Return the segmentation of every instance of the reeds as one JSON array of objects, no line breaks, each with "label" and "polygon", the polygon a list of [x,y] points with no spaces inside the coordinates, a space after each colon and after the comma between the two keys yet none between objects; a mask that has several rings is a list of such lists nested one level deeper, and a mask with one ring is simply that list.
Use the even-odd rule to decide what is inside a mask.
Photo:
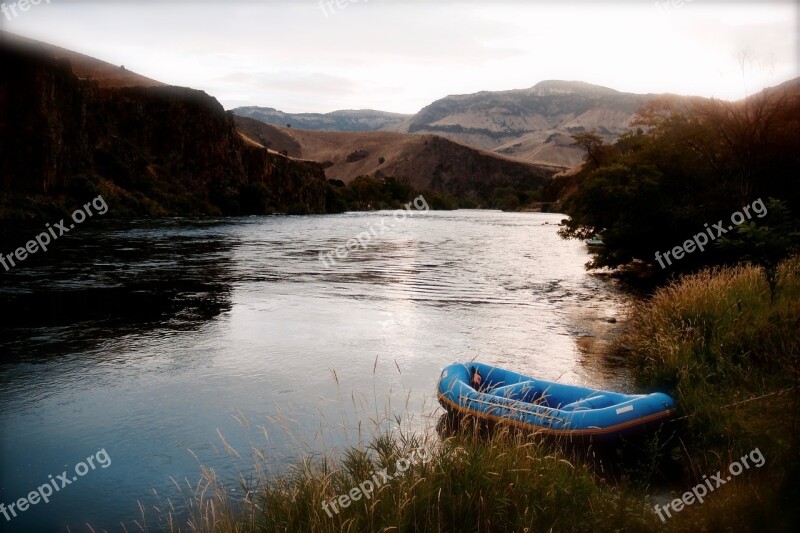
[{"label": "reeds", "polygon": [[752,266],[712,269],[682,278],[657,292],[651,299],[634,307],[629,320],[631,331],[618,342],[629,354],[634,367],[634,378],[645,388],[664,390],[674,395],[683,415],[688,418],[689,436],[695,444],[711,444],[720,439],[729,439],[731,435],[753,437],[760,433],[756,428],[764,424],[764,417],[758,410],[777,405],[788,408],[785,402],[797,395],[776,396],[752,406],[742,402],[752,398],[785,390],[798,385],[798,356],[800,352],[800,260],[794,258],[781,265],[777,298],[774,303],[770,302],[769,287],[761,270]]},{"label": "reeds", "polygon": [[[599,523],[613,529],[632,531],[652,530],[657,521],[628,490],[602,480],[587,463],[536,436],[498,427],[488,435],[480,430],[461,429],[444,438],[393,433],[376,434],[367,447],[347,449],[338,463],[326,458],[319,461],[303,460],[294,465],[287,474],[268,480],[263,478],[261,488],[236,510],[226,499],[226,489],[215,482],[214,472],[204,471],[203,478],[190,502],[192,516],[186,525],[174,530],[193,531],[312,531],[318,532],[362,531],[507,531],[590,530]],[[346,494],[386,466],[393,478],[375,490],[368,499],[362,498],[335,512],[326,513],[322,504]],[[428,460],[413,465],[401,475],[391,466],[415,449],[429,451]]]}]

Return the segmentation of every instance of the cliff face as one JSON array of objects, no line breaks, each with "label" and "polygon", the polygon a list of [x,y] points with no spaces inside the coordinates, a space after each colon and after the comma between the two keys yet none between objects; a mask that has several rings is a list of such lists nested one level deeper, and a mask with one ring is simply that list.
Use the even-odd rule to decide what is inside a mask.
[{"label": "cliff face", "polygon": [[170,86],[107,87],[97,80],[77,78],[68,60],[52,57],[45,49],[23,45],[0,38],[0,179],[4,200],[0,216],[35,216],[34,209],[26,213],[25,200],[36,205],[66,206],[91,194],[103,194],[116,215],[258,214],[276,211],[325,212],[325,176],[321,165],[295,161],[246,142],[236,131],[232,118],[215,99],[200,91]]}]

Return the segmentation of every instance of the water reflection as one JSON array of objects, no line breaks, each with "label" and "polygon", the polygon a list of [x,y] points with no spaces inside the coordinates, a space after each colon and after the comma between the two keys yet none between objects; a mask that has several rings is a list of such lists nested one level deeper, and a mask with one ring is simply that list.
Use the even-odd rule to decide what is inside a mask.
[{"label": "water reflection", "polygon": [[[231,276],[230,269],[231,256],[235,241],[226,239],[223,231],[224,222],[121,222],[117,221],[84,226],[59,240],[47,253],[35,256],[0,277],[0,298],[4,311],[0,332],[0,362],[8,363],[52,357],[90,349],[99,342],[134,332],[143,332],[153,328],[192,329],[230,309]],[[0,242],[4,249],[29,237],[35,228],[25,227],[3,232]]]},{"label": "water reflection", "polygon": [[[262,449],[277,472],[300,453],[321,454],[360,439],[358,420],[401,420],[421,428],[440,415],[433,390],[441,369],[456,360],[476,358],[532,376],[611,389],[624,379],[595,355],[598,347],[580,339],[602,339],[614,334],[610,319],[618,315],[627,297],[611,281],[588,275],[582,267],[589,257],[582,243],[562,241],[556,234],[561,215],[460,212],[430,213],[409,219],[329,268],[321,264],[318,253],[339,247],[389,214],[357,213],[334,216],[264,217],[219,220],[93,221],[64,237],[47,254],[40,254],[0,278],[0,295],[6,315],[0,326],[0,405],[0,501],[11,501],[29,492],[32,485],[104,446],[114,463],[98,475],[88,476],[48,504],[46,512],[29,513],[11,526],[19,531],[83,526],[113,529],[138,517],[137,499],[149,510],[174,489],[169,478],[198,480],[201,462],[234,487],[252,465],[251,447]],[[35,234],[36,227],[1,234],[0,250],[14,249]],[[219,433],[241,456],[223,453]],[[251,420],[246,432],[238,421]]]}]

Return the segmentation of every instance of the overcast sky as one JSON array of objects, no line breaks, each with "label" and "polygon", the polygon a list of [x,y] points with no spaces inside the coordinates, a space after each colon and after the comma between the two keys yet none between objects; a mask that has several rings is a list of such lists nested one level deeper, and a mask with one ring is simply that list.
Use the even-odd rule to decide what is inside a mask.
[{"label": "overcast sky", "polygon": [[[164,82],[201,89],[216,97],[228,109],[246,104],[273,107],[289,112],[316,112],[368,108],[412,114],[442,96],[480,91],[525,88],[547,79],[579,80],[631,92],[667,92],[737,99],[798,76],[798,9],[795,1],[721,3],[713,0],[631,0],[612,3],[571,0],[513,1],[334,0],[324,11],[319,0],[235,1],[192,2],[45,0],[14,17],[1,16],[3,29],[88,54]],[[0,0],[14,5],[20,0]]]}]

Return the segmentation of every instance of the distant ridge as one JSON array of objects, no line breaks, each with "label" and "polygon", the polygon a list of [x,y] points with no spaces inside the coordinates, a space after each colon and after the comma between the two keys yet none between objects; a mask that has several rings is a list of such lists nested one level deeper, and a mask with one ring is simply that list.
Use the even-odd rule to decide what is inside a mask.
[{"label": "distant ridge", "polygon": [[620,92],[613,89],[580,81],[544,80],[529,88],[451,95],[434,102],[412,116],[368,110],[354,111],[337,111],[325,114],[291,114],[265,107],[245,107],[234,109],[234,114],[277,126],[319,131],[361,132],[384,131],[418,134],[435,134],[468,146],[493,152],[526,162],[567,167],[575,166],[582,161],[583,153],[575,144],[571,136],[578,132],[594,130],[608,142],[613,142],[622,134],[630,130],[630,123],[637,110],[656,96]]},{"label": "distant ridge", "polygon": [[240,107],[233,110],[234,115],[255,119],[265,123],[283,127],[289,125],[297,128],[321,131],[347,131],[351,132],[370,131],[376,131],[392,129],[412,116],[373,110],[342,110],[324,114],[312,113],[291,114],[267,107]]}]

